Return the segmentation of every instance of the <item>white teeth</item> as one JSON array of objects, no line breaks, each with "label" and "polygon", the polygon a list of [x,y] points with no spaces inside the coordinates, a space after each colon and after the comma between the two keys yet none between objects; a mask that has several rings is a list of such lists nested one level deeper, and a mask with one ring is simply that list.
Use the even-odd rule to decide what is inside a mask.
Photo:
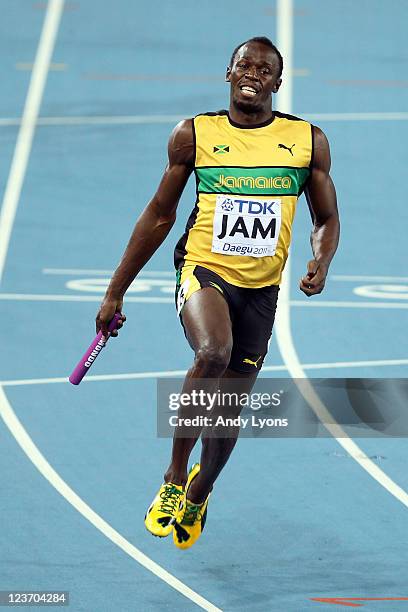
[{"label": "white teeth", "polygon": [[252,96],[256,95],[256,90],[252,88],[247,86],[243,86],[242,88],[241,86],[241,91]]}]

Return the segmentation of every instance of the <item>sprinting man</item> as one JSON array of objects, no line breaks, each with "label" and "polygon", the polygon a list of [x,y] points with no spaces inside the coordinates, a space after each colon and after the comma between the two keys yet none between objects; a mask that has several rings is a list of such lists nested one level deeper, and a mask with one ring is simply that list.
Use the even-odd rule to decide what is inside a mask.
[{"label": "sprinting man", "polygon": [[[116,312],[121,312],[126,290],[166,237],[175,222],[177,205],[191,172],[196,176],[197,198],[183,235],[175,248],[175,264],[177,272],[176,300],[177,308],[187,339],[195,354],[194,361],[186,376],[182,391],[187,393],[195,388],[196,379],[237,379],[250,391],[262,366],[271,336],[282,272],[287,258],[297,199],[304,190],[312,219],[311,245],[313,255],[299,288],[309,297],[323,290],[329,266],[338,245],[339,225],[335,189],[329,174],[331,161],[328,141],[320,129],[299,118],[272,110],[272,97],[281,87],[283,62],[280,52],[267,37],[255,37],[239,45],[233,52],[225,75],[230,87],[229,110],[207,113],[180,122],[172,132],[168,146],[168,163],[157,191],[137,221],[124,255],[112,278],[96,319],[96,325],[106,336],[108,323]],[[204,527],[210,493],[235,444],[238,432],[228,438],[207,436],[203,430],[201,461],[188,472],[189,456],[201,432],[186,438],[174,436],[170,465],[164,475],[164,481],[146,514],[145,525],[152,534],[163,537],[172,533],[175,546],[188,549],[200,536]]]}]

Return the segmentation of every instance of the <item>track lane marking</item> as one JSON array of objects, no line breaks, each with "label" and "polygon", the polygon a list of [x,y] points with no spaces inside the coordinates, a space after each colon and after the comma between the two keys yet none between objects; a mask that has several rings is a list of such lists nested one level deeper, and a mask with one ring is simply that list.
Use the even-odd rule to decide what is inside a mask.
[{"label": "track lane marking", "polygon": [[[49,0],[25,102],[23,116],[18,134],[12,162],[7,182],[2,208],[0,212],[0,282],[3,273],[16,213],[31,151],[36,124],[49,68],[64,5],[64,0]],[[0,415],[8,429],[28,458],[50,484],[82,515],[105,536],[141,565],[168,585],[201,608],[210,612],[222,612],[217,607],[187,586],[136,548],[114,529],[76,494],[51,466],[34,443],[14,412],[3,389],[0,384]]]},{"label": "track lane marking", "polygon": [[[111,276],[114,274],[114,270],[87,269],[57,268],[43,268],[42,273],[46,275],[63,275],[94,275]],[[176,271],[161,271],[151,270],[145,269],[147,270],[142,270],[138,273],[137,278],[141,276],[147,276],[168,277],[175,278]]]},{"label": "track lane marking", "polygon": [[[115,125],[165,124],[173,124],[185,119],[185,115],[120,115],[98,116],[73,116],[39,117],[37,121],[37,127],[58,126]],[[300,111],[296,113],[310,121],[326,121],[330,122],[357,121],[408,121],[408,112],[360,112],[338,113],[309,113]],[[0,119],[0,127],[8,127],[19,126],[21,122],[20,118],[16,117],[4,117]],[[286,80],[286,70],[285,72],[285,82]]]},{"label": "track lane marking", "polygon": [[359,275],[336,275],[330,275],[329,278],[330,280],[347,282],[351,281],[352,282],[378,281],[379,282],[408,282],[408,277],[392,276],[381,276]]},{"label": "track lane marking", "polygon": [[[289,254],[281,284],[276,317],[275,332],[279,350],[291,376],[296,384],[297,379],[304,379],[298,389],[322,423],[339,444],[364,470],[400,502],[408,508],[408,494],[379,468],[346,433],[335,420],[314,389],[307,376],[301,364],[295,348],[291,327],[290,298],[290,270],[291,258]],[[290,81],[290,69],[292,65],[293,9],[292,0],[278,0],[277,4],[278,18],[278,47],[285,58],[285,65],[289,72],[285,79]],[[292,110],[292,88],[285,83],[278,95],[278,105],[281,111],[291,114]]]},{"label": "track lane marking", "polygon": [[[403,366],[408,365],[408,359],[394,359],[392,360],[365,360],[345,362],[333,362],[301,364],[301,367],[305,370],[334,369],[370,367],[380,367]],[[153,371],[113,374],[87,375],[82,382],[89,382],[130,380],[173,377],[184,376],[188,370],[174,370],[170,371]],[[50,378],[22,379],[6,380],[0,381],[0,385],[4,387],[46,384],[68,383],[68,377],[52,377]],[[262,367],[262,372],[286,372],[288,369],[287,365],[271,365]]]},{"label": "track lane marking", "polygon": [[[294,307],[317,308],[353,308],[362,309],[366,308],[371,309],[408,309],[408,302],[378,302],[374,301],[370,302],[364,301],[335,301],[319,300],[314,302],[306,300],[291,300],[290,305]],[[62,302],[101,302],[104,293],[92,295],[62,294],[31,294],[9,293],[0,293],[0,300],[7,301]],[[125,308],[127,303],[174,303],[174,297],[148,296],[134,296],[130,295],[125,297]]]},{"label": "track lane marking", "polygon": [[27,168],[33,140],[49,69],[64,5],[64,0],[50,0],[44,21],[29,84],[20,125],[4,195],[0,215],[0,285],[2,278],[8,249],[15,218]]},{"label": "track lane marking", "polygon": [[33,441],[14,412],[1,386],[0,387],[0,413],[11,434],[29,459],[48,482],[86,519],[106,537],[141,565],[171,587],[203,609],[210,612],[221,612],[221,610],[182,582],[143,553],[126,539],[90,507],[59,475],[48,462]]}]

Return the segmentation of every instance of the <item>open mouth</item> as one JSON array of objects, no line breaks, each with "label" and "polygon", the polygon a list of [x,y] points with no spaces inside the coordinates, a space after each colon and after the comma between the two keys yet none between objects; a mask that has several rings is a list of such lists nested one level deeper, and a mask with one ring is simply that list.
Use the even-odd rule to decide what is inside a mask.
[{"label": "open mouth", "polygon": [[246,97],[252,97],[256,96],[258,92],[254,87],[247,85],[244,85],[240,86],[240,88],[241,93]]}]

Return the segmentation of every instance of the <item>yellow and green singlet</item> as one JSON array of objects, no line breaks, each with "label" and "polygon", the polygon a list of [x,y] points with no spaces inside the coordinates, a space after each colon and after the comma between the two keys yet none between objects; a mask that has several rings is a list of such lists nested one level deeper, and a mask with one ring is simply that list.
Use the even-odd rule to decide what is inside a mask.
[{"label": "yellow and green singlet", "polygon": [[195,147],[194,167],[197,197],[195,206],[188,220],[185,232],[175,248],[175,264],[178,269],[187,266],[199,265],[212,270],[228,282],[239,287],[256,288],[279,284],[288,253],[291,237],[291,232],[297,201],[309,176],[313,153],[311,124],[296,117],[275,112],[270,120],[262,124],[245,127],[232,122],[227,111],[197,115],[193,120]]}]

